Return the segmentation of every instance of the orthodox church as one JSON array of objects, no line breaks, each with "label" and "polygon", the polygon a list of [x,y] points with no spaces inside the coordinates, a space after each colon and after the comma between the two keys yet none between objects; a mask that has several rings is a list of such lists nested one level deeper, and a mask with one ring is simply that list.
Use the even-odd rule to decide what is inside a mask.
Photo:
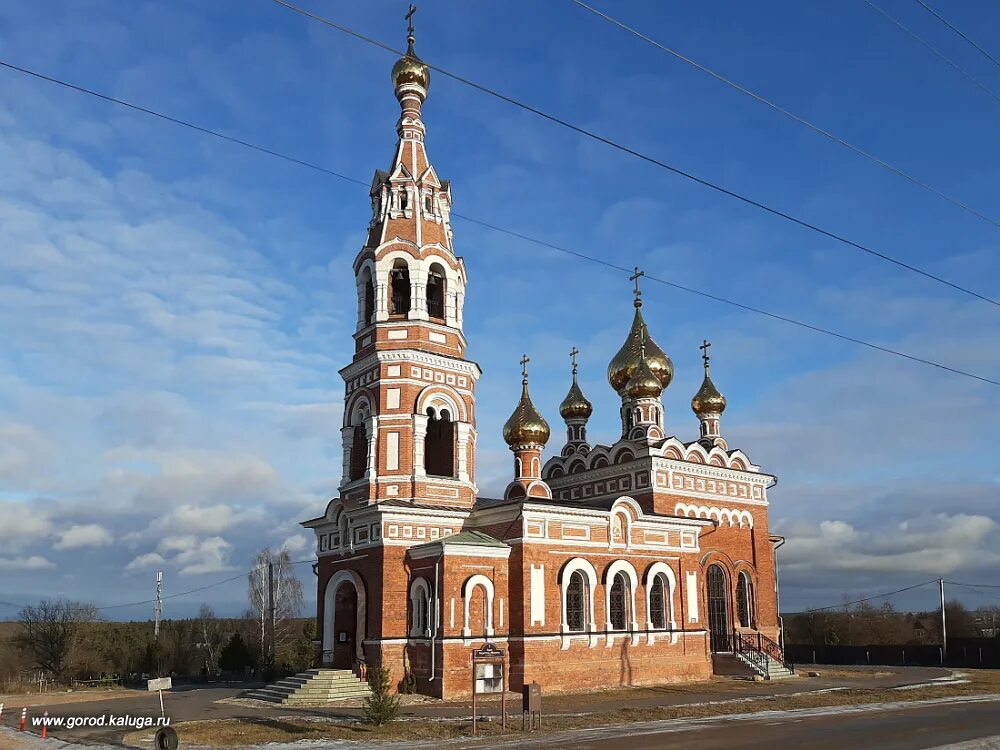
[{"label": "orthodox church", "polygon": [[415,52],[412,23],[407,53],[393,66],[391,79],[401,110],[391,168],[374,172],[367,242],[356,257],[357,315],[354,359],[344,368],[343,475],[338,494],[320,517],[302,523],[317,536],[318,626],[322,664],[362,673],[368,664],[388,667],[394,684],[412,684],[419,692],[442,697],[469,695],[472,684],[471,652],[487,643],[506,651],[508,687],[515,690],[536,679],[548,691],[706,679],[726,661],[740,661],[766,676],[770,665],[781,663],[774,549],[783,541],[768,532],[768,491],[777,481],[726,442],[720,424],[727,402],[710,378],[708,342],[703,343],[704,381],[690,403],[700,428],[698,439],[686,442],[669,434],[660,397],[674,376],[672,361],[655,342],[645,322],[637,269],[632,325],[608,367],[607,380],[620,397],[621,437],[612,445],[591,445],[586,428],[593,409],[577,382],[576,349],[572,353],[572,382],[558,411],[565,422],[565,443],[545,459],[551,428],[530,399],[527,357],[522,358],[522,394],[502,433],[513,455],[513,475],[501,498],[480,497],[476,486],[476,391],[481,369],[466,357],[463,311],[468,281],[464,261],[455,251],[451,221],[452,185],[439,177],[426,154],[423,109],[431,73]]}]

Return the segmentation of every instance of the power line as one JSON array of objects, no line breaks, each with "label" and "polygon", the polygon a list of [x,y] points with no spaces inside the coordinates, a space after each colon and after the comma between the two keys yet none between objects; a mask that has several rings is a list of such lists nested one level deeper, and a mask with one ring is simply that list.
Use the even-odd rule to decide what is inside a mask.
[{"label": "power line", "polygon": [[[369,183],[316,164],[224,134],[218,131],[117,98],[0,60],[0,66],[145,114],[255,151],[367,188]],[[1000,386],[1000,381],[995,380],[844,334],[680,284],[647,273],[646,278],[654,282],[743,310],[841,340],[996,386]],[[500,226],[490,222],[453,211],[452,216],[482,227],[624,273],[631,273],[633,269]]]},{"label": "power line", "polygon": [[930,584],[938,584],[940,579],[935,579],[925,582],[882,594],[878,594],[852,601],[844,602],[839,604],[816,608],[811,608],[805,611],[786,613],[783,616],[808,614],[836,609],[887,597],[926,586]]},{"label": "power line", "polygon": [[635,28],[580,0],[571,0],[571,2],[668,54],[711,76],[720,82],[783,115],[860,156],[953,204],[980,219],[1000,228],[1000,222],[960,200],[840,137],[818,125],[788,110],[774,102],[679,52],[657,41]]},{"label": "power line", "polygon": [[1000,584],[983,584],[979,583],[973,584],[951,581],[946,579],[945,583],[951,585],[963,587],[976,588],[993,588],[1000,589]]},{"label": "power line", "polygon": [[1000,102],[1000,97],[993,91],[921,37],[900,21],[870,0],[864,0],[864,2],[891,22],[944,62],[998,102]]},{"label": "power line", "polygon": [[1000,61],[989,52],[951,23],[927,3],[923,0],[914,0],[919,4],[948,28],[977,50],[999,68],[1000,66]]},{"label": "power line", "polygon": [[[819,234],[932,280],[999,307],[1000,302],[991,298],[857,242],[805,220],[734,191],[587,129],[501,93],[486,86],[434,65],[425,62],[429,69],[534,115],[677,175],[732,198]],[[405,54],[388,45],[326,18],[310,12],[285,0],[271,0],[279,5],[355,38],[400,56]]]}]

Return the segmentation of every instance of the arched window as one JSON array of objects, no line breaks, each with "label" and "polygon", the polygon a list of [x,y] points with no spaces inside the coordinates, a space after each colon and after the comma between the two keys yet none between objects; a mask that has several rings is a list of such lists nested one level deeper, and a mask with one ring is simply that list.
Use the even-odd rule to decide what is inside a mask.
[{"label": "arched window", "polygon": [[622,631],[627,629],[630,620],[629,613],[630,597],[628,576],[620,570],[614,577],[610,593],[609,612],[609,619],[612,629]]},{"label": "arched window", "polygon": [[365,424],[361,423],[355,425],[353,429],[352,442],[350,461],[350,480],[354,480],[362,478],[367,470],[368,462],[368,451],[369,443]]},{"label": "arched window", "polygon": [[429,591],[426,581],[418,577],[411,586],[411,622],[410,635],[423,637],[430,633],[429,606]]},{"label": "arched window", "polygon": [[649,616],[651,628],[667,629],[667,618],[666,595],[667,587],[663,574],[657,574],[654,578],[649,593],[649,603],[650,611]]},{"label": "arched window", "polygon": [[409,194],[407,188],[401,187],[398,192],[399,206],[400,209],[403,210],[407,209],[408,205],[408,198]]},{"label": "arched window", "polygon": [[443,409],[436,417],[432,408],[428,408],[427,412],[429,417],[425,441],[424,459],[425,463],[425,471],[429,476],[454,477],[455,428],[448,411]]},{"label": "arched window", "polygon": [[397,259],[390,273],[391,301],[391,313],[395,315],[406,315],[410,310],[411,305],[410,290],[410,277],[408,267],[405,260]]},{"label": "arched window", "polygon": [[366,270],[364,276],[363,288],[362,290],[363,298],[362,302],[363,306],[363,318],[362,325],[366,326],[372,323],[375,309],[375,299],[374,286],[370,271]]},{"label": "arched window", "polygon": [[432,212],[433,206],[433,200],[431,195],[425,195],[425,212]]},{"label": "arched window", "polygon": [[571,576],[566,592],[566,626],[568,631],[582,632],[587,629],[587,609],[589,598],[586,579],[581,571],[575,571]]},{"label": "arched window", "polygon": [[445,305],[446,283],[444,271],[440,265],[435,264],[430,267],[428,277],[426,294],[428,315],[433,318],[445,319]]},{"label": "arched window", "polygon": [[748,628],[752,627],[753,619],[753,585],[749,575],[746,571],[742,571],[738,576],[737,591],[737,614],[740,626],[744,628]]}]

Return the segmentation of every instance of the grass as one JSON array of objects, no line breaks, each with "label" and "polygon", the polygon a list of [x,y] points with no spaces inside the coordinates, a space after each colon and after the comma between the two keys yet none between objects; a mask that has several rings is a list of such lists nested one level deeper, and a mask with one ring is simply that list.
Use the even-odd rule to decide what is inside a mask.
[{"label": "grass", "polygon": [[[574,715],[546,714],[542,731],[549,732],[643,721],[720,716],[757,711],[782,710],[895,702],[906,702],[948,697],[1000,693],[1000,670],[969,671],[966,683],[937,685],[906,690],[854,687],[831,692],[807,693],[810,683],[802,681],[800,694],[743,698],[673,706],[626,706]],[[471,736],[469,721],[446,721],[427,719],[405,719],[380,727],[345,721],[283,717],[274,719],[261,718],[187,722],[175,726],[185,746],[220,748],[302,740],[354,740],[360,742],[411,740],[453,739]],[[492,721],[481,721],[480,733],[487,736],[500,734],[499,721],[492,715]],[[126,737],[125,744],[148,745],[149,732],[140,732]],[[512,732],[521,732],[516,704],[508,719]],[[490,714],[496,714],[496,706],[486,708]]]}]

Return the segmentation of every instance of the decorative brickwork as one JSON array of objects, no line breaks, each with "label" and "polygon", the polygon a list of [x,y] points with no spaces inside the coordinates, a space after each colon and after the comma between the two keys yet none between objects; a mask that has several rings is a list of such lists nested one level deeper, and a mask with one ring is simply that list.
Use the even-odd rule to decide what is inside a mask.
[{"label": "decorative brickwork", "polygon": [[338,493],[321,516],[303,523],[317,538],[317,614],[323,663],[362,671],[364,664],[385,664],[395,685],[410,680],[422,694],[452,697],[470,692],[470,652],[488,640],[508,648],[510,689],[536,679],[548,691],[706,679],[712,672],[712,651],[731,649],[733,633],[743,629],[778,639],[774,538],[768,532],[768,490],[776,482],[740,450],[730,450],[719,429],[725,401],[710,379],[705,341],[705,382],[692,403],[700,425],[698,439],[686,443],[673,436],[659,396],[672,380],[673,364],[653,340],[641,315],[640,270],[635,273],[635,318],[628,338],[609,366],[609,382],[622,396],[622,437],[611,446],[590,445],[585,432],[592,407],[578,387],[574,348],[572,385],[559,410],[566,423],[566,441],[547,460],[542,457],[551,432],[530,400],[525,356],[522,398],[503,431],[513,455],[512,479],[502,499],[479,498],[475,480],[476,396],[480,367],[465,359],[463,312],[467,281],[465,267],[453,248],[451,185],[438,177],[425,152],[422,112],[431,74],[415,54],[411,49],[393,68],[394,89],[401,106],[397,146],[389,170],[375,173],[368,238],[353,265],[358,294],[355,355],[344,369],[343,476]]}]

